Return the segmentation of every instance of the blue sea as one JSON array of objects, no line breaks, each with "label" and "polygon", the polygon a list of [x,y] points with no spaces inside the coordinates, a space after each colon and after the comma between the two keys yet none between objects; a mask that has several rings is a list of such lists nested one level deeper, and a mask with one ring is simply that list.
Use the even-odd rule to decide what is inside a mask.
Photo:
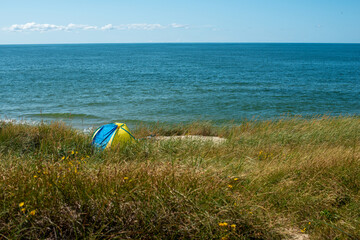
[{"label": "blue sea", "polygon": [[172,44],[75,44],[53,45],[0,45],[0,119],[7,120],[13,119],[34,122],[47,121],[63,121],[76,128],[84,129],[115,121],[124,122],[131,126],[141,123],[151,123],[155,122],[170,123],[189,122],[199,120],[210,120],[217,124],[223,124],[231,121],[239,122],[245,119],[272,119],[287,115],[297,115],[312,116],[320,114],[339,115],[360,115],[360,44],[309,44],[241,43],[237,44],[223,43],[174,43]]}]

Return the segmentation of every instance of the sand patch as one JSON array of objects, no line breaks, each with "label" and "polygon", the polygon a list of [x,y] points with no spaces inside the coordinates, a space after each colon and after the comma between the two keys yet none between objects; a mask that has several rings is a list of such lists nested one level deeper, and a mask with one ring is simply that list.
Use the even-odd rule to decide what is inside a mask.
[{"label": "sand patch", "polygon": [[187,135],[185,136],[157,136],[153,138],[156,140],[161,140],[159,141],[168,140],[182,140],[199,141],[211,141],[216,144],[224,143],[227,140],[224,138],[213,136],[209,136],[191,135]]}]

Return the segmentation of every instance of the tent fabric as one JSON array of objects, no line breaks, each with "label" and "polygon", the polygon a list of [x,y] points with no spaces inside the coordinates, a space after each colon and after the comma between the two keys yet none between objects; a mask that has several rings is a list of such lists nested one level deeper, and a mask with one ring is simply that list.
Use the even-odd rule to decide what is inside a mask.
[{"label": "tent fabric", "polygon": [[109,148],[112,146],[121,145],[127,142],[134,142],[135,138],[131,133],[126,124],[122,123],[113,123],[105,125],[104,125],[98,128],[94,133],[92,137],[92,144],[103,149]]}]

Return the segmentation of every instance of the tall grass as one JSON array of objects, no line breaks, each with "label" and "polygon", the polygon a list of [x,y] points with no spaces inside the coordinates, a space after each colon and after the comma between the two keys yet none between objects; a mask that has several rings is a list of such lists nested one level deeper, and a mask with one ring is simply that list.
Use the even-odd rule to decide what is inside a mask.
[{"label": "tall grass", "polygon": [[360,117],[334,117],[324,116],[311,119],[294,117],[271,121],[245,121],[241,125],[215,126],[207,122],[196,122],[189,125],[163,126],[140,126],[133,132],[136,137],[141,138],[151,134],[158,135],[196,135],[219,136],[228,139],[225,143],[215,144],[210,141],[180,140],[157,141],[153,139],[143,139],[133,144],[102,152],[92,148],[90,136],[76,131],[60,123],[35,126],[0,123],[0,238],[60,238],[76,238],[187,239],[278,239],[310,236],[314,239],[360,239]]}]

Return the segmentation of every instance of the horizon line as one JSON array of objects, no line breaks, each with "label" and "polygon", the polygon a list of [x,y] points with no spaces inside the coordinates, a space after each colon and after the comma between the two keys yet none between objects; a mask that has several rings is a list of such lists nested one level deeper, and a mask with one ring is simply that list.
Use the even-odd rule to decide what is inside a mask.
[{"label": "horizon line", "polygon": [[93,42],[89,42],[71,43],[73,42],[65,43],[0,43],[0,46],[7,45],[71,45],[102,44],[360,44],[360,42],[265,42],[267,41],[261,42],[214,42],[208,41],[210,42]]}]

